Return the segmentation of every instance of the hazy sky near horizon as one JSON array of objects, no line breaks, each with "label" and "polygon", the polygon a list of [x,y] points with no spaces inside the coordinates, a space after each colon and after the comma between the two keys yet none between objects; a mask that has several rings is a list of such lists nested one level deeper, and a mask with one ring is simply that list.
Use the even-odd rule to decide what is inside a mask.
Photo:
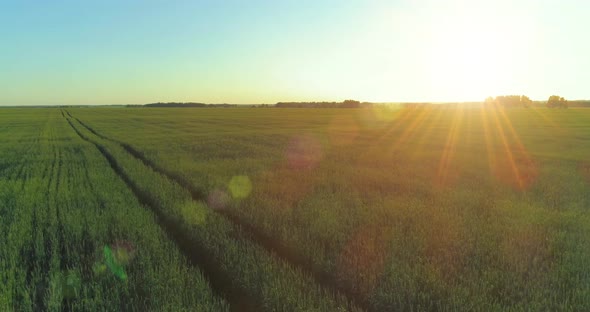
[{"label": "hazy sky near horizon", "polygon": [[364,101],[458,101],[482,100],[488,95],[525,94],[536,100],[544,100],[553,93],[572,99],[590,99],[590,1],[560,0],[471,0],[416,0],[364,1],[360,0],[268,1],[259,0],[193,1],[126,1],[122,0],[82,1],[0,0],[0,105],[57,104],[130,104],[172,101],[218,103],[274,103],[278,101],[313,101],[353,99]]}]

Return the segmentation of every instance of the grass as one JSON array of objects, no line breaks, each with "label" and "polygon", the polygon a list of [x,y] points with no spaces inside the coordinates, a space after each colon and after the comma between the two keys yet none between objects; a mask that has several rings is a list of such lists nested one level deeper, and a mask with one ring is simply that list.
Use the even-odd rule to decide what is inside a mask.
[{"label": "grass", "polygon": [[166,231],[177,232],[177,244],[186,246],[185,251],[192,254],[190,257],[196,261],[202,259],[200,265],[211,272],[212,281],[228,298],[231,302],[238,302],[241,307],[250,310],[279,310],[283,311],[314,310],[321,311],[356,310],[343,297],[331,294],[315,284],[307,275],[303,274],[252,241],[239,227],[207,209],[205,204],[192,198],[190,192],[177,183],[156,171],[128,152],[120,145],[96,135],[77,121],[72,122],[72,118],[68,119],[74,130],[82,138],[93,143],[108,158],[113,160],[112,166],[116,168],[132,190],[158,214]]},{"label": "grass", "polygon": [[[6,239],[2,245],[0,306],[9,309],[202,310],[244,309],[272,311],[397,310],[441,311],[452,310],[590,310],[590,160],[590,111],[583,109],[484,109],[457,105],[410,108],[338,109],[193,109],[147,108],[8,109],[3,111],[0,133],[0,199],[3,209],[0,229]],[[138,251],[125,267],[127,279],[124,283],[110,269],[97,275],[91,268],[105,259],[103,246],[119,248],[122,241],[132,243]],[[66,284],[80,285],[72,296]]]},{"label": "grass", "polygon": [[[459,107],[385,110],[234,109],[144,110],[81,109],[70,111],[97,132],[133,147],[151,161],[187,179],[193,187],[212,198],[231,198],[223,209],[240,220],[273,237],[303,260],[305,270],[319,273],[372,310],[452,310],[456,309],[515,310],[549,307],[556,309],[587,308],[590,294],[585,290],[588,279],[587,261],[590,251],[585,234],[588,228],[587,208],[589,203],[586,161],[590,146],[584,143],[590,136],[587,124],[590,112],[575,109],[565,110],[530,109],[496,110]],[[246,198],[232,198],[230,183],[235,176],[246,176],[251,181],[252,191]]]},{"label": "grass", "polygon": [[63,310],[88,311],[152,310],[185,311],[228,311],[228,304],[213,292],[197,268],[189,267],[177,247],[168,240],[165,234],[154,222],[154,216],[143,208],[113,171],[108,170],[108,163],[93,146],[81,140],[71,129],[58,110],[25,110],[4,110],[2,117],[9,125],[2,133],[4,146],[2,160],[5,165],[0,176],[1,194],[0,198],[1,216],[0,228],[3,239],[0,244],[0,276],[2,280],[0,291],[0,309],[4,311],[59,311]]}]

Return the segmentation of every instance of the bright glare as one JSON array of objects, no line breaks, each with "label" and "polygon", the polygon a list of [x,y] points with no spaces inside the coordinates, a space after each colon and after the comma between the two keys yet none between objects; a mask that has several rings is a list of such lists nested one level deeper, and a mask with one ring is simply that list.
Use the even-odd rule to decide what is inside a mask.
[{"label": "bright glare", "polygon": [[518,76],[520,69],[527,64],[519,63],[520,58],[518,54],[523,51],[514,47],[524,48],[525,40],[512,25],[501,25],[466,19],[448,19],[447,24],[434,31],[432,45],[428,50],[430,55],[428,66],[430,81],[433,89],[446,98],[453,97],[460,99],[478,99],[483,95],[492,95],[502,91],[510,92],[507,82]]},{"label": "bright glare", "polygon": [[352,98],[360,98],[370,101],[378,101],[397,95],[413,93],[414,97],[394,96],[402,101],[480,101],[487,96],[502,94],[526,94],[532,80],[537,79],[535,62],[542,37],[538,25],[527,11],[527,7],[504,1],[490,2],[458,1],[416,3],[412,2],[405,6],[374,13],[370,18],[372,25],[350,34],[350,38],[363,38],[349,41],[344,45],[335,47],[331,54],[332,58],[318,62],[317,58],[306,59],[306,63],[318,63],[322,66],[309,67],[302,64],[294,72],[300,74],[298,86],[307,86],[314,92],[324,91],[332,97],[345,95]]}]

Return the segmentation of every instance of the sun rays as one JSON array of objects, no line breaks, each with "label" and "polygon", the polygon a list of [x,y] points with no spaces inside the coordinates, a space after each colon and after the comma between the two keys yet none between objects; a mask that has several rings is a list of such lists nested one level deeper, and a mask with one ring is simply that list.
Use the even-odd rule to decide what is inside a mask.
[{"label": "sun rays", "polygon": [[481,123],[483,130],[485,141],[488,161],[489,175],[493,175],[495,163],[496,163],[495,150],[494,146],[492,143],[492,135],[490,131],[490,128],[488,120],[487,112],[486,108],[482,106],[481,109]]},{"label": "sun rays", "polygon": [[[377,126],[359,125],[358,132],[355,141],[364,145],[357,157],[360,165],[378,168],[386,167],[386,163],[394,162],[398,166],[409,167],[420,165],[421,174],[429,174],[431,183],[437,187],[456,187],[458,183],[462,183],[477,175],[483,183],[497,183],[521,191],[527,191],[537,179],[539,173],[538,164],[527,147],[532,137],[523,131],[524,123],[514,123],[524,114],[532,116],[526,120],[526,126],[550,128],[554,130],[556,135],[564,134],[566,130],[558,126],[553,117],[541,108],[506,108],[499,105],[483,105],[462,103],[443,105],[429,104],[403,107],[390,111],[390,115]],[[485,176],[478,173],[485,172]]]},{"label": "sun rays", "polygon": [[[503,107],[495,106],[496,107],[483,109],[482,114],[482,121],[484,128],[490,172],[500,180],[513,186],[522,191],[527,189],[535,180],[537,175],[537,169],[534,161],[519,137],[518,133],[505,110]],[[495,148],[492,143],[494,137],[500,138],[501,152],[497,153]],[[489,128],[491,123],[492,129]]]},{"label": "sun rays", "polygon": [[463,119],[464,111],[464,107],[459,106],[455,110],[453,118],[447,135],[446,142],[443,149],[437,173],[436,185],[444,185],[448,180],[449,172],[456,150],[461,131],[460,131]]},{"label": "sun rays", "polygon": [[[438,187],[450,187],[464,175],[461,171],[464,166],[460,161],[466,157],[465,153],[482,153],[482,161],[487,163],[486,168],[489,177],[521,191],[528,189],[538,175],[536,164],[524,144],[516,126],[511,121],[511,114],[503,107],[470,106],[466,104],[457,104],[453,106],[438,106],[431,105],[402,108],[382,129],[378,137],[363,154],[363,159],[375,161],[400,160],[404,162],[413,162],[418,161],[427,154],[439,153],[438,163],[433,168],[433,183]],[[538,116],[545,122],[553,127],[557,125],[538,108],[529,110]],[[439,141],[440,148],[425,143]]]},{"label": "sun rays", "polygon": [[391,147],[389,151],[391,152],[396,150],[403,144],[407,142],[410,138],[414,137],[423,126],[424,122],[433,109],[432,106],[426,106],[428,107],[413,108],[413,118],[407,122],[410,123],[403,130],[400,136],[396,139],[394,144]]}]

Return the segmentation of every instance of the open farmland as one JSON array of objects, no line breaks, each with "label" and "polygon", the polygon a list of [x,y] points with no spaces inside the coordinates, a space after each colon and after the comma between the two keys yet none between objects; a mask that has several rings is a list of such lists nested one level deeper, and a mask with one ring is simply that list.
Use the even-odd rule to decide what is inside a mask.
[{"label": "open farmland", "polygon": [[96,148],[80,138],[57,109],[2,109],[0,184],[0,232],[2,239],[0,243],[0,311],[85,310],[181,310],[228,311],[228,304],[213,293],[199,269],[188,265],[186,260],[160,227],[154,221],[154,215],[142,207],[120,178],[110,169],[107,161]]},{"label": "open farmland", "polygon": [[435,105],[431,106],[353,109],[191,108],[119,108],[3,109],[0,113],[0,210],[0,248],[0,309],[4,310],[301,311],[590,310],[590,110],[510,109]]}]

